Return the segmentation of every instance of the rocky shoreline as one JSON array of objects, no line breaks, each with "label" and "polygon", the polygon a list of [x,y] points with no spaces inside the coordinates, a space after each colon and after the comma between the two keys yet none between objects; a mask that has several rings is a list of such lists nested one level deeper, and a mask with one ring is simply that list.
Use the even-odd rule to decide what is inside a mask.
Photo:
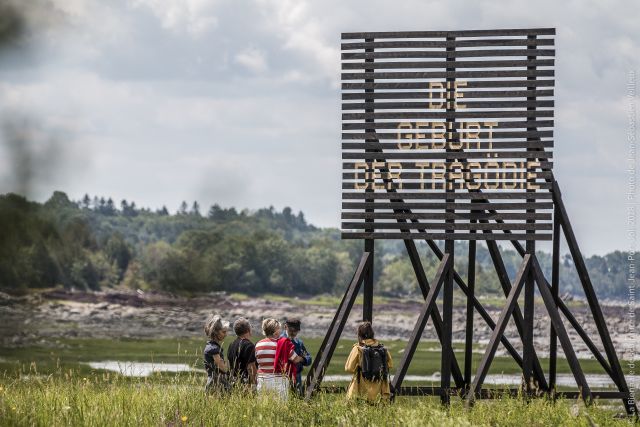
[{"label": "rocky shoreline", "polygon": [[[231,321],[241,316],[249,318],[256,329],[264,317],[284,318],[297,316],[303,320],[303,335],[309,337],[323,337],[338,305],[322,304],[301,298],[284,301],[280,298],[273,300],[263,297],[240,298],[224,293],[211,294],[190,298],[157,292],[127,291],[92,292],[72,292],[64,290],[49,290],[20,297],[0,293],[0,342],[3,347],[16,347],[46,343],[58,338],[121,338],[144,339],[202,337],[202,322],[213,311]],[[380,339],[406,339],[412,330],[421,307],[420,301],[388,300],[376,305],[374,320]],[[615,347],[621,359],[630,360],[639,358],[634,353],[639,341],[638,331],[634,333],[631,314],[626,304],[607,302],[602,308]],[[539,355],[543,357],[548,354],[549,320],[541,304],[537,304],[534,328],[534,340]],[[597,331],[587,303],[573,302],[571,308],[574,315],[599,347]],[[465,304],[454,304],[453,336],[455,341],[463,342],[465,335]],[[474,342],[480,344],[487,344],[491,331],[477,313],[474,318]],[[591,353],[566,321],[566,326],[579,357],[588,358]],[[342,337],[353,338],[353,330],[359,319],[360,307],[355,305]],[[515,326],[512,321],[505,332],[516,349],[522,348]],[[496,298],[486,302],[485,307],[493,319],[497,319],[501,308]],[[430,321],[424,333],[425,339],[438,339]],[[497,354],[507,354],[501,345]]]}]

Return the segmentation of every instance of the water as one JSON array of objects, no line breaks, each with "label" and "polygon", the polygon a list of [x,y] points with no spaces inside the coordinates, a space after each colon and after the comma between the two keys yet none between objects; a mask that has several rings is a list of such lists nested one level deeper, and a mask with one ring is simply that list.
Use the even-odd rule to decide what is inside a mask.
[{"label": "water", "polygon": [[92,362],[86,363],[93,369],[99,369],[112,371],[120,373],[121,375],[133,377],[145,377],[150,375],[155,372],[185,372],[195,370],[187,364],[175,363],[157,363],[139,362],[117,361],[101,361],[99,362]]},{"label": "water", "polygon": [[[512,386],[519,386],[521,383],[521,374],[492,374],[486,376],[484,384]],[[593,388],[604,387],[612,387],[615,385],[608,375],[600,374],[587,374],[586,379],[589,386]],[[435,373],[431,375],[406,375],[403,382],[440,382],[440,373]],[[556,382],[558,386],[578,387],[572,374],[558,374]],[[324,375],[324,381],[351,381],[351,375]],[[640,376],[635,376],[627,375],[625,377],[630,384],[637,384],[640,379]]]},{"label": "water", "polygon": [[[93,369],[99,369],[113,371],[125,376],[136,377],[145,377],[150,375],[155,372],[175,372],[204,371],[182,363],[157,363],[122,361],[102,361],[86,363]],[[486,376],[484,384],[512,386],[519,386],[521,382],[521,374],[491,374]],[[602,374],[587,374],[586,379],[590,387],[594,388],[615,386],[609,376]],[[431,375],[406,375],[404,381],[407,382],[423,382],[427,383],[440,381],[440,373],[437,372]],[[561,386],[578,387],[572,374],[557,374],[557,385]],[[328,382],[347,381],[351,381],[352,375],[325,375],[323,380]],[[640,376],[636,375],[627,375],[626,377],[628,384],[636,384],[640,383]]]}]

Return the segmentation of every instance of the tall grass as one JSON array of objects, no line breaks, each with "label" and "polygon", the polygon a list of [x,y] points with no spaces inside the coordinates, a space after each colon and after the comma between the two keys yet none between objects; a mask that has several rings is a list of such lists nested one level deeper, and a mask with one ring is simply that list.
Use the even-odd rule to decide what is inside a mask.
[{"label": "tall grass", "polygon": [[587,408],[577,401],[560,400],[555,403],[545,399],[534,399],[527,403],[523,399],[507,397],[490,401],[478,401],[471,410],[465,410],[460,399],[455,398],[449,408],[442,407],[437,398],[398,398],[394,404],[378,405],[345,401],[344,395],[320,394],[309,402],[295,398],[283,403],[272,397],[257,397],[249,393],[236,391],[228,396],[206,396],[203,392],[204,379],[201,374],[159,375],[133,379],[107,373],[96,373],[86,376],[73,370],[60,370],[53,374],[40,376],[33,366],[31,372],[17,376],[0,376],[0,425],[68,426],[93,425],[141,426],[154,425],[271,426],[275,425],[404,426],[462,426],[466,425],[509,426],[515,425],[524,427],[556,425],[569,426],[616,425],[632,425],[629,419],[618,419],[614,416],[620,409],[612,409],[597,403]]}]

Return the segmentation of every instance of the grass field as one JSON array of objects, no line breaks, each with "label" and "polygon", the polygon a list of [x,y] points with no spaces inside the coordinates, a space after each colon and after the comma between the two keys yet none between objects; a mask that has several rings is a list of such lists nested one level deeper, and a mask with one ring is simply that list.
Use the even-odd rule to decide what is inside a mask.
[{"label": "grass field", "polygon": [[[113,372],[91,369],[85,362],[111,360],[162,363],[182,363],[201,369],[202,339],[175,340],[96,340],[74,339],[16,349],[0,348],[0,425],[254,425],[421,425],[595,425],[628,425],[629,420],[614,418],[622,410],[618,401],[602,401],[586,409],[579,401],[560,400],[554,403],[542,398],[527,403],[514,397],[478,402],[470,412],[464,409],[461,399],[455,398],[450,409],[442,408],[437,398],[400,398],[393,405],[379,406],[346,403],[343,395],[321,395],[309,402],[293,399],[285,405],[271,399],[260,399],[244,394],[222,398],[206,397],[202,393],[204,373],[196,371],[173,373],[155,373],[147,377],[125,377]],[[420,344],[409,373],[419,375],[439,371],[440,356],[438,343],[426,341]],[[341,340],[327,374],[343,374],[342,365],[352,345],[351,341]],[[508,358],[496,358],[491,373],[518,373],[517,365]],[[405,343],[398,341],[385,342],[395,359],[399,361]],[[595,361],[582,361],[583,368],[590,373],[602,373]],[[314,354],[320,343],[320,339],[306,339],[307,346]],[[459,364],[463,364],[462,346],[456,346]],[[569,372],[563,359],[558,372]],[[474,354],[475,367],[481,354]]]},{"label": "grass field", "polygon": [[442,407],[436,398],[399,398],[393,405],[373,405],[357,402],[348,404],[342,395],[320,395],[308,402],[293,398],[284,404],[273,398],[257,398],[251,395],[237,393],[227,397],[205,396],[202,391],[202,377],[194,374],[174,376],[155,375],[151,377],[132,380],[106,373],[81,376],[77,372],[61,370],[57,373],[47,376],[1,377],[0,382],[0,419],[2,425],[27,425],[50,426],[108,425],[127,426],[150,425],[205,425],[220,426],[271,425],[412,426],[453,426],[476,425],[499,426],[557,426],[632,425],[629,420],[615,418],[616,411],[597,403],[586,409],[581,402],[561,400],[554,403],[545,399],[535,399],[528,403],[518,398],[506,398],[490,401],[480,401],[470,410],[465,409],[460,399],[455,399],[449,408]]}]

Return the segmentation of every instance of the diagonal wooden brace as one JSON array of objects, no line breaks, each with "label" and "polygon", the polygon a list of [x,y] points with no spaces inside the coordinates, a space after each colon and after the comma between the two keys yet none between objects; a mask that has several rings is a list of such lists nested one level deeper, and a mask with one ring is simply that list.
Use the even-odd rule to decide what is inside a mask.
[{"label": "diagonal wooden brace", "polygon": [[408,368],[428,320],[432,313],[435,307],[435,302],[444,281],[446,275],[451,268],[450,256],[447,254],[440,263],[432,286],[425,300],[425,302],[408,342],[391,384],[393,390],[397,390],[401,385]]},{"label": "diagonal wooden brace", "polygon": [[508,321],[516,305],[518,296],[530,271],[531,255],[527,254],[523,260],[510,292],[507,298],[507,302],[500,315],[487,347],[481,361],[476,374],[466,398],[467,407],[474,403],[476,394],[479,393],[494,357],[500,340],[500,336],[504,334]]}]

